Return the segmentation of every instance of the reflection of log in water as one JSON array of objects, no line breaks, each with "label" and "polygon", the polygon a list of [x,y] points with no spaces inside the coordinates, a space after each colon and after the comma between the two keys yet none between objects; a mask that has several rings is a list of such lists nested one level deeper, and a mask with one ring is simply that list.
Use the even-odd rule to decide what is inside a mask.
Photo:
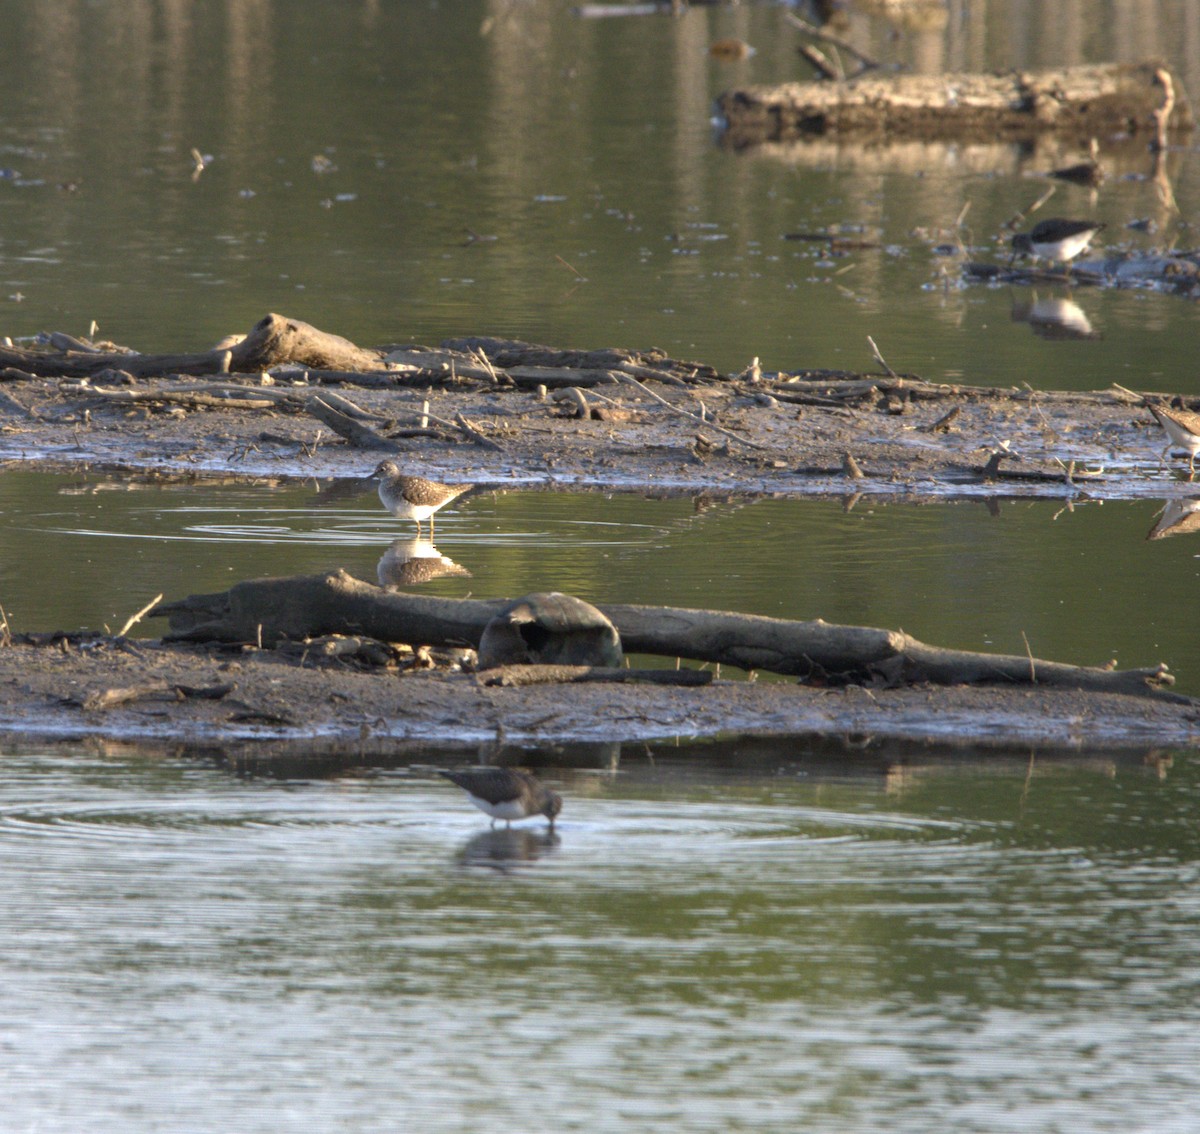
[{"label": "reflection of log in water", "polygon": [[[1175,680],[1165,668],[1121,670],[1047,662],[1028,655],[997,655],[932,647],[898,631],[680,608],[609,605],[603,611],[617,627],[625,652],[693,659],[795,676],[820,684],[877,683],[896,685],[923,682],[942,684],[1009,683],[1067,687],[1085,690],[1158,695]],[[245,581],[220,594],[196,595],[157,607],[152,616],[170,616],[171,638],[188,641],[273,642],[352,630],[387,641],[415,644],[477,645],[487,623],[509,604],[504,601],[457,600],[390,594],[340,571],[330,574]]]}]

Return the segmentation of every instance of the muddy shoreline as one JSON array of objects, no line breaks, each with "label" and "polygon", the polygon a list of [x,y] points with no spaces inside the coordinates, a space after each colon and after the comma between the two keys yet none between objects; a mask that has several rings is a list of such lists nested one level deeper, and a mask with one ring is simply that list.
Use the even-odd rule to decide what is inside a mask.
[{"label": "muddy shoreline", "polygon": [[[406,436],[390,442],[407,469],[447,481],[518,487],[578,487],[697,493],[895,497],[904,500],[1021,497],[1080,499],[1187,499],[1196,493],[1180,460],[1162,465],[1163,435],[1146,408],[1120,392],[1038,394],[1024,389],[993,397],[942,386],[931,396],[907,396],[887,378],[865,397],[845,398],[847,377],[828,380],[829,396],[780,374],[654,386],[658,399],[632,387],[598,386],[614,413],[586,420],[550,392],[464,380],[437,387],[336,384],[386,437],[389,422],[423,412],[447,422],[462,416],[489,444],[466,437]],[[470,673],[411,673],[308,666],[263,650],[236,656],[155,641],[81,651],[15,644],[0,649],[0,730],[51,735],[170,736],[198,739],[378,737],[467,741],[701,736],[727,732],[873,735],[962,742],[1001,737],[1029,744],[1194,746],[1200,736],[1197,703],[1158,697],[1128,697],[1021,688],[813,689],[782,681],[719,681],[701,690],[611,686],[481,690]],[[347,442],[305,411],[305,398],[321,387],[309,374],[286,373],[225,376],[246,388],[276,391],[270,407],[186,406],[152,396],[179,384],[155,378],[121,382],[126,401],[109,400],[84,383],[44,378],[0,381],[0,463],[180,476],[365,478],[382,454]],[[102,711],[82,709],[78,691],[152,680],[193,687],[225,680],[235,690],[222,700],[163,699]]]}]

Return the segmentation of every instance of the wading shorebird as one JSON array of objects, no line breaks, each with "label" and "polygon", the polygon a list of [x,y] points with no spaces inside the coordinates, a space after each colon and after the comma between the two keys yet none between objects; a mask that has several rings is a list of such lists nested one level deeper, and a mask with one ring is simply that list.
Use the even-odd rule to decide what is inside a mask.
[{"label": "wading shorebird", "polygon": [[434,533],[434,513],[449,503],[471,490],[472,485],[447,485],[416,476],[403,474],[396,461],[389,459],[379,463],[372,475],[379,479],[379,496],[385,508],[396,518],[414,520],[420,538],[422,521],[428,517],[431,541]]},{"label": "wading shorebird", "polygon": [[1195,475],[1194,462],[1196,456],[1200,451],[1200,414],[1148,404],[1148,408],[1167,435],[1169,443],[1163,454],[1164,461],[1169,457],[1172,447],[1186,450],[1189,458],[1189,476]]},{"label": "wading shorebird", "polygon": [[1096,233],[1104,227],[1103,223],[1059,218],[1049,218],[1038,223],[1027,233],[1017,233],[1012,238],[1013,260],[1019,254],[1024,254],[1055,263],[1067,264],[1085,250]]},{"label": "wading shorebird", "polygon": [[562,807],[562,797],[547,788],[531,774],[520,770],[498,767],[476,767],[457,770],[439,770],[438,774],[454,783],[466,792],[471,803],[490,817],[494,826],[497,819],[503,819],[509,827],[513,821],[540,814],[547,816],[551,829]]}]

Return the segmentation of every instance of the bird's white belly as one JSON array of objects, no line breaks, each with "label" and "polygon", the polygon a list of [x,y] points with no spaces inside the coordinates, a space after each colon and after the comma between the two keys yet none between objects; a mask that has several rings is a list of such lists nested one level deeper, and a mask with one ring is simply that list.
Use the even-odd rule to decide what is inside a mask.
[{"label": "bird's white belly", "polygon": [[429,518],[438,509],[438,505],[427,505],[415,504],[401,498],[389,498],[381,488],[380,495],[381,500],[387,510],[396,518],[410,520],[419,522]]},{"label": "bird's white belly", "polygon": [[512,800],[494,804],[472,794],[468,793],[468,797],[471,803],[486,814],[495,819],[510,821],[521,819],[527,817],[527,813],[520,800]]}]

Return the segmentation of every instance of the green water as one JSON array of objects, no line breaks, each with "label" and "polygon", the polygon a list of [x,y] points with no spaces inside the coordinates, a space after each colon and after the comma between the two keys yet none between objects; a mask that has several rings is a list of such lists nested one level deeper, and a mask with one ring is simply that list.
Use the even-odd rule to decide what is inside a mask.
[{"label": "green water", "polygon": [[511,833],[489,827],[427,764],[476,754],[407,748],[389,759],[312,762],[272,776],[270,751],[161,754],[122,746],[31,750],[0,744],[0,876],[6,895],[0,993],[6,1121],[12,1130],[469,1130],[504,1125],[524,1130],[847,1131],[1189,1130],[1194,1120],[1197,932],[1196,764],[1187,756],[1146,765],[1136,753],[1089,758],[996,750],[945,757],[916,748],[741,744],[524,754],[567,798],[555,837],[540,822]]},{"label": "green water", "polygon": [[[957,265],[934,253],[966,207],[962,237],[976,259],[996,258],[1001,227],[1047,188],[1034,174],[1082,155],[999,146],[812,146],[734,154],[713,144],[712,99],[728,86],[806,77],[776,6],[695,10],[685,19],[577,20],[560,0],[428,3],[83,3],[4,0],[0,46],[0,164],[18,175],[0,181],[0,330],[12,335],[89,329],[144,350],[197,349],[279,310],[368,345],[487,333],[568,346],[658,346],[732,370],[759,356],[768,368],[869,367],[871,334],[894,367],[936,378],[1053,388],[1123,385],[1194,390],[1195,305],[1155,295],[1080,292],[1075,298],[1102,339],[1070,343],[1040,341],[1011,316],[1029,291],[957,286]],[[953,0],[942,28],[903,30],[857,15],[848,31],[881,57],[928,71],[1160,56],[1196,91],[1200,38],[1189,5],[1084,3],[1052,6]],[[1111,176],[1100,193],[1063,184],[1041,214],[1085,215],[1107,222],[1111,246],[1194,245],[1185,223],[1196,211],[1196,160],[1190,148],[1168,157],[1179,215],[1161,207],[1144,152],[1101,140]],[[839,259],[784,235],[831,225],[859,227],[882,246]],[[759,54],[737,65],[709,59],[708,43],[731,34],[753,43]],[[1138,217],[1160,226],[1152,239],[1123,228]],[[214,159],[194,181],[192,148]],[[468,230],[495,241],[466,242]]]},{"label": "green water", "polygon": [[[348,752],[94,743],[32,746],[0,739],[0,1086],[7,1129],[27,1131],[617,1131],[1191,1131],[1196,1123],[1197,764],[1191,752],[974,750],[736,739],[684,749],[665,744],[500,754],[535,765],[567,798],[559,833],[498,834],[428,767],[498,755],[443,746]],[[1054,388],[1133,386],[1195,393],[1196,306],[1180,297],[1079,289],[1070,296],[1098,338],[1056,342],[1033,334],[1020,311],[1054,292],[960,286],[957,262],[935,248],[961,238],[973,259],[998,258],[1005,224],[1046,189],[1040,172],[1083,156],[1049,147],[814,145],[733,153],[713,137],[712,98],[728,85],[807,77],[777,6],[695,9],[684,18],[578,20],[561,0],[413,2],[0,0],[0,335],[90,331],[144,350],[198,349],[277,310],[368,345],[487,333],[568,346],[655,346],[725,368],[869,367],[871,334],[894,367],[936,379]],[[598,600],[678,603],[903,628],[928,642],[1090,663],[1171,664],[1184,690],[1199,694],[1193,535],[1146,542],[1157,506],[1148,502],[983,504],[707,499],[514,493],[473,496],[438,520],[438,551],[472,573],[435,580],[426,593],[494,596],[553,586]],[[24,466],[21,434],[0,420],[0,601],[14,630],[117,626],[153,596],[222,590],[244,577],[344,568],[370,580],[398,531],[363,483],[151,484],[91,471],[47,474]],[[1200,26],[1194,4],[951,0],[919,27],[852,13],[844,33],[882,59],[925,72],[1161,56],[1200,92]],[[1044,212],[1103,219],[1107,248],[1194,244],[1198,164],[1191,139],[1166,158],[1179,213],[1158,197],[1144,150],[1099,140],[1110,178],[1098,193],[1062,185]],[[845,224],[881,245],[838,258],[786,234]],[[706,50],[719,36],[741,36],[759,50],[743,64],[719,65]],[[194,178],[192,148],[213,159]]]}]

